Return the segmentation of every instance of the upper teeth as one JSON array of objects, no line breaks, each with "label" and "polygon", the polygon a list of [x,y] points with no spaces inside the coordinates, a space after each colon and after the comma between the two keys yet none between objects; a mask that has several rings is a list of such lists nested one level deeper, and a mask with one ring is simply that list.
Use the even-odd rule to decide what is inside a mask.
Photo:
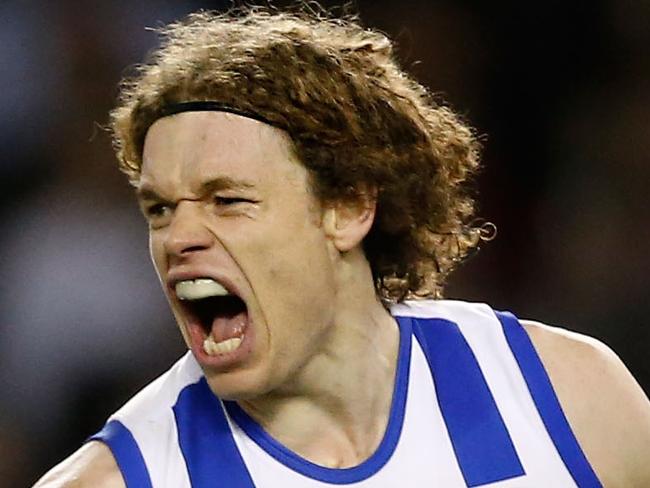
[{"label": "upper teeth", "polygon": [[222,285],[210,278],[199,278],[201,279],[179,281],[175,286],[175,291],[180,300],[196,300],[214,296],[225,296],[230,294]]}]

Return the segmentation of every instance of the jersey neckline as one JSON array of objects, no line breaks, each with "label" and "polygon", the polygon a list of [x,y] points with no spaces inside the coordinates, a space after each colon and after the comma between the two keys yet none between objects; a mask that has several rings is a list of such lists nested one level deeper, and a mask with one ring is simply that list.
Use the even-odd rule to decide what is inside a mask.
[{"label": "jersey neckline", "polygon": [[329,468],[313,463],[287,448],[271,436],[234,401],[223,401],[224,406],[230,417],[253,442],[269,455],[288,468],[310,478],[320,481],[333,484],[346,484],[358,482],[370,477],[379,471],[388,461],[396,449],[402,429],[404,418],[409,376],[412,336],[412,319],[408,317],[395,316],[399,328],[400,338],[391,410],[385,433],[378,447],[372,455],[357,466],[346,468]]}]

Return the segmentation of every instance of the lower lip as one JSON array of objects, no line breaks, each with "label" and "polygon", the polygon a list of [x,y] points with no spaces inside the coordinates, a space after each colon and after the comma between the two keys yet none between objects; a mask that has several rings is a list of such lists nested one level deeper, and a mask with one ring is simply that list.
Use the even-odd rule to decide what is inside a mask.
[{"label": "lower lip", "polygon": [[189,324],[188,329],[190,337],[190,346],[193,354],[201,366],[218,370],[228,370],[240,364],[251,354],[254,341],[254,328],[248,316],[248,322],[242,337],[242,341],[237,349],[226,353],[211,355],[207,354],[203,348],[203,343],[207,336],[203,328],[200,324]]}]

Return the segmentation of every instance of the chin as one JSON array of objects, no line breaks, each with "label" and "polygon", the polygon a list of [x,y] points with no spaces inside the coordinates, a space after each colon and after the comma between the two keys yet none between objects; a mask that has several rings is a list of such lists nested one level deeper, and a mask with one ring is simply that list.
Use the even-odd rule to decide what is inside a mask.
[{"label": "chin", "polygon": [[257,375],[249,371],[216,372],[203,369],[208,384],[212,392],[221,399],[235,401],[248,400],[262,396],[273,390],[271,383],[265,375]]}]

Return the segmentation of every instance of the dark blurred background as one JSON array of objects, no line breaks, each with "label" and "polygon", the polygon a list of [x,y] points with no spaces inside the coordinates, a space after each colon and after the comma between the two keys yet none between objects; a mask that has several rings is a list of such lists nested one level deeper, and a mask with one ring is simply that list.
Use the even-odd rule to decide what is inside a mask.
[{"label": "dark blurred background", "polygon": [[[476,184],[480,187],[480,215],[498,225],[499,236],[459,270],[446,295],[478,301],[595,336],[617,351],[647,392],[650,388],[649,335],[650,300],[648,296],[650,207],[647,202],[650,183],[650,1],[594,0],[589,2],[363,1],[356,4],[365,24],[396,37],[403,66],[462,113],[485,136],[484,169]],[[108,137],[101,128],[116,97],[117,83],[126,70],[156,44],[156,36],[145,28],[171,21],[199,8],[224,9],[228,2],[153,0],[96,2],[0,1],[0,271],[0,487],[26,486],[72,451],[133,393],[168,367],[183,352],[182,341],[168,311],[147,254],[146,229],[125,179],[117,172]]]}]

